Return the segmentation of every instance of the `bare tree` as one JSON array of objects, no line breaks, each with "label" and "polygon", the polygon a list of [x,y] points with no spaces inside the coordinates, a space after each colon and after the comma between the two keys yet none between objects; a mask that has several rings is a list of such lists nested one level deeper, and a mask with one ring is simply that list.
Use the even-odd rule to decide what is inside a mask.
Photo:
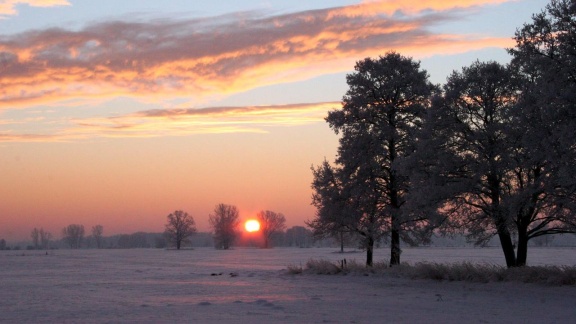
[{"label": "bare tree", "polygon": [[50,242],[52,239],[52,235],[50,232],[46,231],[42,228],[39,231],[40,244],[42,249],[49,249],[50,247]]},{"label": "bare tree", "polygon": [[195,222],[192,216],[185,212],[181,210],[176,210],[175,212],[168,215],[167,218],[167,223],[165,226],[165,235],[168,241],[175,245],[178,250],[180,249],[182,244],[188,237],[196,232]]},{"label": "bare tree", "polygon": [[39,249],[40,247],[40,233],[38,229],[36,228],[34,228],[31,233],[31,236],[33,244],[34,249]]},{"label": "bare tree", "polygon": [[97,248],[99,249],[103,247],[103,226],[101,225],[96,225],[92,227],[92,235],[96,243]]},{"label": "bare tree", "polygon": [[286,230],[285,237],[285,244],[289,246],[300,247],[310,247],[311,243],[313,239],[313,233],[308,229],[302,226],[294,226]]},{"label": "bare tree", "polygon": [[229,249],[237,238],[238,237],[239,213],[236,206],[223,204],[219,204],[215,206],[214,213],[209,215],[209,222],[214,231],[214,241],[216,249]]},{"label": "bare tree", "polygon": [[257,215],[258,220],[260,223],[260,228],[263,236],[264,242],[264,248],[269,248],[269,244],[271,236],[276,232],[280,232],[285,229],[286,225],[285,224],[286,220],[284,215],[282,213],[278,213],[271,211],[265,210],[267,211],[260,211]]},{"label": "bare tree", "polygon": [[81,247],[83,239],[85,234],[85,230],[83,225],[74,224],[70,224],[62,230],[63,240],[66,241],[70,248],[77,249]]}]

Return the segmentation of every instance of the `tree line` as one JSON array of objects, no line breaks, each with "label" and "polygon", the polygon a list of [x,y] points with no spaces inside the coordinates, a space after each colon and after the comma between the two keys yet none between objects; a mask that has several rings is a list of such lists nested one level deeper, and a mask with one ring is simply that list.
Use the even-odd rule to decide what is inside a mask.
[{"label": "tree line", "polygon": [[383,238],[390,242],[390,265],[400,264],[400,241],[414,245],[428,242],[433,233],[453,234],[462,233],[479,246],[496,236],[499,240],[508,268],[527,264],[528,241],[546,235],[576,232],[576,25],[576,7],[572,1],[552,0],[545,9],[515,33],[516,47],[507,50],[512,57],[510,64],[478,61],[451,74],[443,85],[432,84],[418,62],[394,52],[375,58],[367,58],[356,63],[353,73],[346,76],[349,89],[342,99],[342,108],[329,112],[326,121],[340,138],[336,160],[313,167],[313,204],[318,209],[315,218],[308,222],[317,237],[335,236],[351,232],[360,235],[367,254],[366,265],[372,265],[374,243]]},{"label": "tree line", "polygon": [[[161,247],[161,248],[172,247],[180,249],[185,245],[190,245],[190,237],[197,232],[194,218],[189,214],[181,210],[177,210],[167,216],[164,231],[160,236],[154,234],[141,232],[117,235],[107,241],[114,241],[105,246],[104,229],[103,225],[96,225],[91,228],[90,235],[86,236],[86,231],[83,225],[77,224],[70,224],[62,229],[60,242],[69,248],[76,249],[87,247],[103,248],[107,247],[128,248]],[[213,246],[218,249],[228,249],[236,244],[242,233],[238,208],[232,205],[218,204],[209,216],[209,223],[212,231],[210,235],[213,241]],[[311,231],[300,226],[296,226],[284,232],[286,219],[283,214],[267,210],[263,210],[258,213],[255,218],[260,223],[260,230],[254,235],[262,239],[257,242],[264,248],[272,247],[272,242],[279,243],[278,236],[286,235],[296,242],[305,242],[308,247],[312,240],[312,235]],[[51,233],[43,229],[34,228],[30,235],[32,242],[27,249],[52,249],[58,246]],[[0,249],[7,249],[6,243],[4,239],[0,243]],[[153,239],[153,244],[149,243]]]},{"label": "tree line", "polygon": [[[209,223],[213,232],[214,247],[218,249],[229,249],[238,239],[241,234],[239,211],[236,206],[221,203],[215,206],[214,210],[209,216]],[[178,210],[168,215],[164,233],[167,241],[179,250],[189,237],[196,232],[195,222],[193,217],[187,213],[181,210]],[[273,235],[284,230],[286,219],[283,214],[267,210],[262,210],[255,216],[260,225],[259,231],[263,243],[262,247],[267,248],[271,247],[270,242]]]}]

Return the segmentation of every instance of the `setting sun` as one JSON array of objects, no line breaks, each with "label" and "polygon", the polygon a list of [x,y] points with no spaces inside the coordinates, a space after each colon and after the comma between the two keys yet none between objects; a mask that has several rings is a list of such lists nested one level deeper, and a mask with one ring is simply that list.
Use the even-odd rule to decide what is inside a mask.
[{"label": "setting sun", "polygon": [[260,228],[260,223],[256,220],[247,220],[245,224],[245,228],[247,232],[255,232],[259,230]]}]

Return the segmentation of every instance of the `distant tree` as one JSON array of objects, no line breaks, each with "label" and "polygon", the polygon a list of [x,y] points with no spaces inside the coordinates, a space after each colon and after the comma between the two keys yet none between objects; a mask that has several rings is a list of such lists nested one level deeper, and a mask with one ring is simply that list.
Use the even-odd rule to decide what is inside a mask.
[{"label": "distant tree", "polygon": [[150,246],[146,237],[146,233],[140,232],[129,234],[123,234],[119,236],[116,246],[121,249],[145,248],[149,248]]},{"label": "distant tree", "polygon": [[0,250],[6,250],[7,248],[6,242],[5,239],[0,239]]},{"label": "distant tree", "polygon": [[101,225],[96,225],[92,227],[92,236],[94,239],[96,243],[96,247],[99,249],[103,247],[103,226]]},{"label": "distant tree", "polygon": [[168,215],[167,218],[167,223],[165,226],[165,235],[168,241],[179,250],[183,242],[190,236],[196,232],[195,222],[192,216],[185,212],[180,210],[176,210],[175,212]]},{"label": "distant tree", "polygon": [[83,225],[74,224],[70,224],[62,230],[63,240],[68,244],[70,248],[74,249],[78,249],[82,246],[82,242],[85,234],[85,230]]},{"label": "distant tree", "polygon": [[217,249],[228,249],[233,245],[239,234],[238,228],[240,223],[238,210],[236,206],[223,204],[219,204],[215,206],[213,213],[209,215],[209,222],[214,232],[213,237],[216,250]]},{"label": "distant tree", "polygon": [[285,217],[282,213],[278,213],[271,211],[267,210],[265,211],[261,211],[257,214],[257,218],[260,223],[260,230],[262,234],[264,241],[264,248],[270,248],[270,240],[273,234],[283,231],[286,227],[285,223],[286,221]]},{"label": "distant tree", "polygon": [[38,229],[36,228],[34,228],[31,232],[31,236],[34,250],[35,249],[40,249],[40,233]]},{"label": "distant tree", "polygon": [[302,226],[294,226],[286,230],[285,235],[285,245],[299,247],[310,247],[312,240],[313,232],[308,229]]},{"label": "distant tree", "polygon": [[[409,212],[403,208],[410,192],[410,181],[399,166],[402,160],[412,154],[415,149],[415,133],[421,127],[423,118],[436,87],[429,82],[427,72],[420,69],[420,64],[407,57],[391,52],[376,59],[367,58],[356,63],[355,72],[346,76],[349,89],[343,99],[342,109],[329,112],[326,120],[336,133],[341,134],[335,168],[326,162],[314,171],[315,177],[313,186],[318,196],[313,204],[325,208],[318,213],[316,225],[332,230],[339,230],[343,226],[363,236],[363,245],[367,253],[367,265],[372,265],[374,243],[385,234],[390,233],[391,248],[390,265],[400,264],[400,238],[410,244],[417,244],[430,236],[431,221],[424,215]],[[336,216],[336,221],[327,228]]]},{"label": "distant tree", "polygon": [[42,249],[49,249],[50,247],[50,243],[52,239],[52,235],[50,232],[46,231],[42,228],[39,231],[40,244]]}]

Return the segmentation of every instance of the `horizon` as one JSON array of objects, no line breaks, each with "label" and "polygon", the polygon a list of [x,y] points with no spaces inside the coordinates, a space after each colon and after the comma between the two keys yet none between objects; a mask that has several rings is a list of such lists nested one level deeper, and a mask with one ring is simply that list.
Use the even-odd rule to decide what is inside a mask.
[{"label": "horizon", "polygon": [[2,177],[0,212],[0,237],[10,242],[29,239],[32,228],[43,228],[59,238],[61,229],[69,224],[102,225],[106,236],[126,233],[163,231],[167,214],[180,209],[193,216],[199,231],[209,231],[208,216],[217,204],[222,203],[238,206],[242,223],[263,209],[285,214],[287,227],[300,226],[313,217],[311,166],[335,159],[339,139],[323,120],[330,110],[340,108],[340,100],[347,90],[345,74],[352,72],[356,61],[394,51],[419,61],[434,83],[443,83],[449,74],[477,60],[507,63],[510,59],[504,48],[514,47],[513,33],[549,3],[543,0],[395,1],[362,1],[328,0],[321,4],[284,1],[222,1],[212,5],[196,1],[173,0],[167,5],[151,0],[125,0],[120,4],[109,0],[96,3],[86,0],[17,0],[0,4],[0,150]]}]

